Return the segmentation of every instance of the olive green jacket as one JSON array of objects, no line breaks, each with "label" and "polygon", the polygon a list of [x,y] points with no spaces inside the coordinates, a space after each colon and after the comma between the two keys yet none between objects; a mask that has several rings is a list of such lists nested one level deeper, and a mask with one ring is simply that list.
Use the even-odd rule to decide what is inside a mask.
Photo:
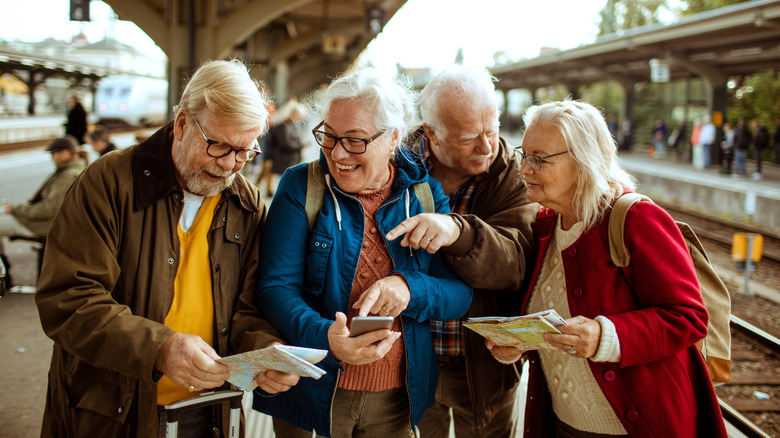
[{"label": "olive green jacket", "polygon": [[[161,376],[154,366],[158,351],[174,332],[163,324],[173,299],[175,276],[178,268],[180,249],[177,226],[183,205],[183,192],[177,181],[171,154],[172,128],[170,124],[139,145],[109,154],[92,164],[75,183],[49,233],[36,300],[44,332],[55,342],[49,377],[49,386],[41,436],[155,437],[158,433],[157,382]],[[224,192],[215,212],[208,235],[215,314],[214,349],[222,356],[263,347],[280,339],[278,332],[259,316],[253,304],[262,224],[265,217],[265,207],[258,190],[239,174]]]},{"label": "olive green jacket", "polygon": [[33,233],[42,236],[46,234],[64,199],[66,194],[70,187],[86,167],[86,163],[79,158],[57,169],[50,175],[38,190],[29,203],[13,205],[11,212],[14,218]]}]

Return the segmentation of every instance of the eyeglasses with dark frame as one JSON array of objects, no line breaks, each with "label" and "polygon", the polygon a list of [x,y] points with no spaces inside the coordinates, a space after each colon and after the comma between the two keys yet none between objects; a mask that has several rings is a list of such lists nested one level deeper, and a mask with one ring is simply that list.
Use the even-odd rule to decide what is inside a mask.
[{"label": "eyeglasses with dark frame", "polygon": [[193,115],[192,118],[200,131],[204,139],[207,143],[207,154],[214,158],[221,158],[226,156],[235,151],[235,160],[239,163],[244,163],[252,160],[258,155],[262,153],[257,139],[254,140],[253,148],[237,148],[226,143],[208,138],[196,118]]},{"label": "eyeglasses with dark frame", "polygon": [[323,121],[312,130],[316,142],[322,147],[329,149],[334,149],[337,143],[341,143],[342,147],[348,152],[352,154],[362,154],[366,152],[368,144],[370,143],[385,133],[385,131],[381,131],[369,138],[363,138],[346,136],[341,137],[319,130],[326,123]]},{"label": "eyeglasses with dark frame", "polygon": [[535,171],[541,170],[542,163],[547,159],[556,156],[570,152],[568,150],[557,153],[544,156],[540,156],[532,154],[524,154],[521,147],[514,147],[515,151],[520,155],[521,159],[521,163],[526,162],[531,169]]}]

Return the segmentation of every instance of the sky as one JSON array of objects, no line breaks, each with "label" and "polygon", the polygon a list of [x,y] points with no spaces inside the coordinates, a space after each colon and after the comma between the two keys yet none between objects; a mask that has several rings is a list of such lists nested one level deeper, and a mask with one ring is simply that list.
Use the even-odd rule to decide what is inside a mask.
[{"label": "sky", "polygon": [[504,49],[511,60],[537,57],[542,47],[566,49],[593,42],[598,32],[599,14],[607,0],[409,0],[392,18],[375,40],[371,42],[364,56],[370,56],[372,65],[381,69],[395,68],[396,61],[404,67],[431,67],[436,73],[453,63],[459,48],[463,48],[464,64],[479,66],[490,66],[494,64],[493,53]]},{"label": "sky", "polygon": [[[387,24],[381,33],[369,46],[362,59],[380,69],[395,72],[396,62],[405,67],[431,67],[435,73],[452,63],[459,48],[464,50],[464,63],[483,66],[493,65],[493,53],[505,49],[512,60],[536,57],[541,47],[572,48],[582,44],[593,42],[598,31],[599,12],[607,0],[409,0]],[[50,37],[68,40],[81,31],[93,42],[99,41],[107,34],[124,43],[135,46],[155,59],[164,57],[162,51],[133,23],[116,20],[110,7],[101,1],[92,0],[90,8],[92,22],[82,23],[69,21],[69,0],[0,0],[4,2],[14,2],[13,13],[0,14],[0,38],[33,42]]]},{"label": "sky", "polygon": [[[151,39],[132,22],[116,20],[114,11],[103,1],[90,1],[90,22],[73,22],[69,20],[70,8],[70,0],[0,0],[0,4],[4,4],[3,12],[0,16],[0,38],[11,41],[38,42],[50,37],[67,41],[71,40],[74,35],[83,32],[91,43],[99,41],[108,35],[126,44],[133,46],[153,59],[164,59],[164,53]],[[9,13],[8,3],[13,3],[13,13]]]}]

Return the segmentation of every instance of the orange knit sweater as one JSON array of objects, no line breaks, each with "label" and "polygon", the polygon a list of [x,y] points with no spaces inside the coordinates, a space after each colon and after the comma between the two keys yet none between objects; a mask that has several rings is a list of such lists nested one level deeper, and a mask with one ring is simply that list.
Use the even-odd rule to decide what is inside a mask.
[{"label": "orange knit sweater", "polygon": [[[347,315],[349,321],[357,315],[358,309],[353,309],[352,305],[356,302],[362,293],[378,280],[388,276],[392,271],[393,265],[375,216],[379,207],[390,195],[392,183],[395,177],[395,167],[390,165],[391,175],[387,184],[378,190],[370,193],[357,193],[356,198],[362,203],[365,224],[363,244],[352,286]],[[382,359],[369,364],[361,365],[344,364],[345,370],[340,376],[339,388],[351,390],[359,390],[375,392],[401,387],[405,385],[404,347],[403,338],[399,338]],[[392,330],[401,331],[400,319],[396,318]]]}]

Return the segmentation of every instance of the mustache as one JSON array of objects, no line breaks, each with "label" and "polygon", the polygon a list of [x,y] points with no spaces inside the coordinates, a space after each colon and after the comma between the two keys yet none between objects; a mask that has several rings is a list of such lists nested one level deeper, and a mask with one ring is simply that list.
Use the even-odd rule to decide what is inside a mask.
[{"label": "mustache", "polygon": [[469,156],[468,161],[480,161],[486,159],[492,158],[494,156],[493,152],[491,152],[487,154],[473,154]]}]

